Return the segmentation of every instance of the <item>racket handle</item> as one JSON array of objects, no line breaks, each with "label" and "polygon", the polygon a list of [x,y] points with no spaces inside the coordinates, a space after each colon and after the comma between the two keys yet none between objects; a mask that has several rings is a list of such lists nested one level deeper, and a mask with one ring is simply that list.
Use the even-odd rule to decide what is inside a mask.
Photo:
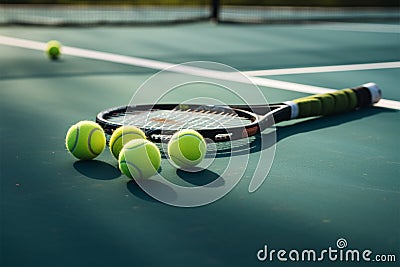
[{"label": "racket handle", "polygon": [[381,98],[381,89],[374,83],[368,83],[356,88],[350,89],[344,89],[329,93],[314,95],[290,101],[285,103],[291,106],[291,119],[318,116],[324,116],[346,112],[363,107],[370,106],[378,102]]}]

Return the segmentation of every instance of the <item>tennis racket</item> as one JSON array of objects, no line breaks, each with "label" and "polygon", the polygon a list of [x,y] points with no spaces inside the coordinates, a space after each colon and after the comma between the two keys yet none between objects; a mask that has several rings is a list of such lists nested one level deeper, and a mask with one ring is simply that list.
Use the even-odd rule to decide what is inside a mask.
[{"label": "tennis racket", "polygon": [[325,116],[347,112],[370,106],[378,102],[381,98],[381,89],[374,83],[368,83],[355,88],[339,90],[334,92],[309,96],[282,103],[269,105],[233,105],[229,106],[184,104],[165,104],[145,105],[125,106],[108,109],[99,113],[95,120],[101,125],[107,134],[111,134],[114,130],[123,125],[133,125],[142,129],[150,141],[156,142],[167,142],[176,131],[185,128],[197,130],[204,138],[208,138],[216,142],[221,142],[245,138],[256,135],[268,127],[280,122],[294,119],[319,116]]}]

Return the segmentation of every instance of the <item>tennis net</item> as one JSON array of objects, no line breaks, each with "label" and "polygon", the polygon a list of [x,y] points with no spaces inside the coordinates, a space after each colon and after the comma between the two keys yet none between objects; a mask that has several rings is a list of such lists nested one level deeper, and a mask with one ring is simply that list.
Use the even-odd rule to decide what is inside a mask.
[{"label": "tennis net", "polygon": [[99,25],[110,24],[121,25],[128,24],[156,24],[186,22],[208,20],[211,13],[209,1],[205,0],[190,0],[186,1],[172,0],[153,0],[141,1],[97,0],[87,1],[83,0],[57,1],[48,1],[44,0],[38,1],[13,1],[3,0],[3,4],[0,5],[0,24],[42,25],[59,26]]},{"label": "tennis net", "polygon": [[350,1],[336,0],[256,0],[149,0],[52,0],[2,0],[0,6],[0,25],[19,24],[25,25],[76,26],[112,24],[118,25],[151,24],[161,24],[205,21],[210,20],[231,23],[296,23],[334,21],[393,21],[398,23],[400,19],[399,0],[354,0]]}]

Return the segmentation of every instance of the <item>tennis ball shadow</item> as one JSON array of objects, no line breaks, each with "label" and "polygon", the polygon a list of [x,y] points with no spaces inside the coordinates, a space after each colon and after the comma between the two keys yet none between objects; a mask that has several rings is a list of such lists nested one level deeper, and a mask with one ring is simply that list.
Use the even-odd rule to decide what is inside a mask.
[{"label": "tennis ball shadow", "polygon": [[[151,191],[155,193],[158,196],[162,196],[163,199],[168,202],[172,202],[176,200],[178,196],[177,195],[177,194],[173,189],[162,183],[154,180],[148,179],[144,179],[139,182],[147,188],[151,188]],[[161,203],[161,202],[147,194],[137,183],[134,179],[131,179],[127,184],[127,188],[132,194],[141,199],[146,201],[155,202]]]},{"label": "tennis ball shadow", "polygon": [[49,57],[48,55],[48,60],[52,63],[63,63],[65,61],[63,57],[62,56],[54,57]]},{"label": "tennis ball shadow", "polygon": [[105,162],[96,160],[79,160],[81,161],[76,161],[73,165],[75,169],[83,175],[90,178],[100,180],[109,180],[117,178],[121,176],[121,174],[119,170],[115,167]]},{"label": "tennis ball shadow", "polygon": [[188,172],[178,169],[176,172],[179,177],[183,180],[193,185],[197,186],[201,186],[218,187],[223,186],[225,183],[223,179],[222,178],[220,179],[216,182],[210,185],[207,185],[217,180],[217,179],[221,177],[216,173],[206,169],[203,170],[198,172]]}]

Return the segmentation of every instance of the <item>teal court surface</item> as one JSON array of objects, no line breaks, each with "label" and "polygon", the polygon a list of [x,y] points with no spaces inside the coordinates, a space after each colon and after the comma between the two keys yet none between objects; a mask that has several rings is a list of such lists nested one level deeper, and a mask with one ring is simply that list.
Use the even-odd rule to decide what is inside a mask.
[{"label": "teal court surface", "polygon": [[[272,261],[260,261],[256,255],[267,245],[270,250],[338,249],[337,240],[347,241],[347,248],[372,251],[370,263],[324,259],[320,266],[397,266],[394,262],[378,263],[376,256],[395,256],[398,264],[400,257],[400,93],[399,89],[400,65],[400,29],[398,23],[338,23],[287,25],[216,24],[203,22],[188,24],[129,27],[40,27],[0,26],[0,96],[1,118],[0,252],[1,266],[279,266],[310,266],[310,262],[280,262],[275,255]],[[156,201],[141,190],[137,184],[119,172],[116,161],[107,149],[93,161],[78,161],[67,152],[64,139],[69,126],[81,120],[94,120],[99,111],[115,106],[127,105],[136,89],[145,81],[161,69],[162,63],[175,64],[189,61],[211,61],[228,65],[252,77],[270,103],[280,102],[311,94],[311,89],[340,89],[375,81],[382,89],[383,99],[378,106],[329,117],[283,123],[276,126],[277,143],[274,161],[264,183],[253,193],[247,192],[252,173],[246,171],[236,187],[218,201],[197,208],[178,208]],[[163,160],[161,173],[196,185],[208,181],[222,168],[226,158],[216,158],[209,170],[192,174],[178,171]],[[48,61],[42,49],[50,39],[59,40],[66,48],[59,61]],[[250,156],[250,160],[261,152],[255,150]],[[151,60],[150,66],[139,59]],[[158,94],[155,87],[149,94]]]}]

